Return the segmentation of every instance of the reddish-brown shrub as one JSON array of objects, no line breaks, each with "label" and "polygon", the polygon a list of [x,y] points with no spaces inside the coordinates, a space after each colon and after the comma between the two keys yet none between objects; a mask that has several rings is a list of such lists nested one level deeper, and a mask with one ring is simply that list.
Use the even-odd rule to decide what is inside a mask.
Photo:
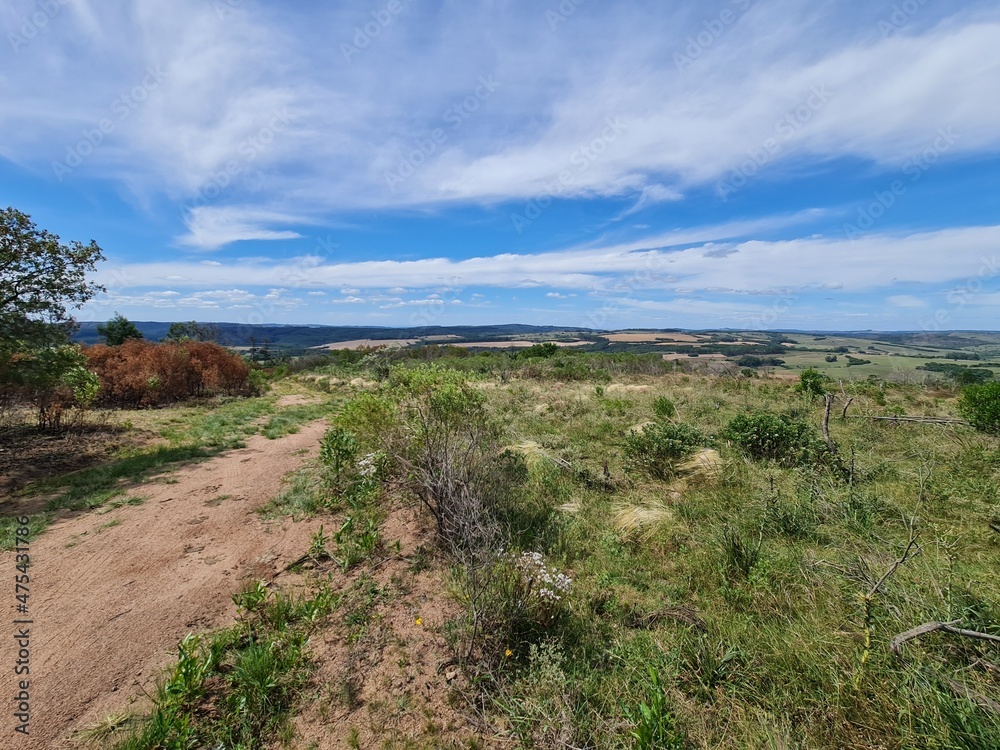
[{"label": "reddish-brown shrub", "polygon": [[82,350],[88,361],[87,368],[96,373],[100,380],[100,390],[96,399],[98,403],[121,408],[136,408],[161,405],[196,397],[220,394],[241,395],[250,392],[249,375],[251,370],[241,357],[212,342],[156,343],[131,339],[118,346],[95,345]]}]

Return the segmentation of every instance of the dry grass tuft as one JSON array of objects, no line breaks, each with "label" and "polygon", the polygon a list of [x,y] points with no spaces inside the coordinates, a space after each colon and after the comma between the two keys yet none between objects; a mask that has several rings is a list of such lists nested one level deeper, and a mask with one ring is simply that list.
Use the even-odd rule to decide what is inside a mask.
[{"label": "dry grass tuft", "polygon": [[671,523],[675,520],[675,513],[666,503],[653,503],[640,505],[621,505],[614,511],[615,528],[624,538],[645,538],[649,536],[660,526]]},{"label": "dry grass tuft", "polygon": [[[682,463],[677,466],[677,471],[684,488],[706,486],[714,484],[721,476],[724,464],[720,454],[715,449],[703,449]],[[679,492],[684,490],[674,485]]]}]

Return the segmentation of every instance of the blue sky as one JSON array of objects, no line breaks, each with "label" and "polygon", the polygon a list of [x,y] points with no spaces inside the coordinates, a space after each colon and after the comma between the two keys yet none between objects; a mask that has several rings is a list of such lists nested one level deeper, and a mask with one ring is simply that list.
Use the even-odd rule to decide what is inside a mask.
[{"label": "blue sky", "polygon": [[117,310],[133,319],[400,325],[516,322],[606,328],[625,327],[871,329],[1000,329],[1000,9],[995,2],[742,0],[602,3],[592,0],[381,0],[341,3],[234,0],[11,0],[0,11],[0,204],[16,206],[65,239],[97,240],[109,257],[98,275],[109,291],[80,311],[79,318],[104,320]]}]

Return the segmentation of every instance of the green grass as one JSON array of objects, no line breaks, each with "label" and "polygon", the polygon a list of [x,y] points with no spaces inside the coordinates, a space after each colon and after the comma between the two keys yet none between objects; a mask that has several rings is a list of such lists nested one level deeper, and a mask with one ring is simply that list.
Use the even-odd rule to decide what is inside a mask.
[{"label": "green grass", "polygon": [[[561,613],[530,631],[531,641],[507,643],[509,658],[480,677],[481,697],[516,738],[533,746],[665,747],[978,748],[1000,746],[1000,721],[948,686],[963,683],[974,694],[996,696],[1000,682],[994,673],[969,668],[978,658],[997,663],[989,645],[933,639],[915,645],[903,664],[887,650],[892,636],[930,620],[960,620],[965,627],[1000,635],[1000,581],[994,573],[998,541],[989,524],[999,510],[994,488],[1000,484],[1000,444],[964,427],[890,424],[863,419],[833,420],[831,430],[841,461],[783,465],[750,459],[724,438],[723,429],[735,416],[765,410],[807,423],[818,436],[823,401],[794,391],[794,383],[673,375],[636,379],[634,389],[518,378],[487,388],[490,410],[509,428],[508,443],[538,445],[529,452],[531,474],[522,499],[506,511],[512,548],[539,551],[551,567],[574,579]],[[724,466],[719,480],[675,486],[633,471],[623,454],[629,427],[656,418],[655,403],[664,396],[676,405],[678,420],[700,431],[722,454]],[[955,415],[955,398],[919,386],[846,382],[853,414],[916,413]],[[638,534],[619,533],[614,521],[622,507],[655,505],[668,508]],[[906,561],[873,595],[867,616],[862,599],[905,549],[912,524],[922,552]]]},{"label": "green grass", "polygon": [[[687,490],[673,504],[674,518],[638,542],[621,538],[609,521],[620,503],[652,502],[662,497],[666,484],[629,476],[621,458],[626,425],[653,417],[653,399],[666,396],[676,403],[682,419],[710,435],[735,415],[761,409],[798,416],[818,427],[823,407],[780,383],[737,383],[671,376],[630,397],[633,404],[610,413],[582,391],[560,392],[552,411],[540,417],[514,403],[554,397],[540,388],[529,396],[500,391],[496,399],[519,437],[537,440],[552,453],[595,475],[605,459],[630,488],[626,493],[594,492],[569,471],[547,479],[552,497],[576,497],[580,511],[555,516],[556,531],[544,553],[574,575],[573,619],[550,637],[560,645],[577,740],[589,739],[597,747],[621,747],[621,730],[611,729],[622,707],[650,707],[646,664],[659,664],[669,703],[657,709],[696,747],[766,747],[777,738],[801,747],[990,747],[1000,743],[1000,725],[988,713],[936,686],[915,682],[933,664],[949,677],[968,679],[985,695],[996,694],[996,677],[968,676],[968,659],[946,645],[919,649],[918,665],[901,666],[886,651],[890,637],[927,620],[961,619],[969,626],[1000,634],[1000,584],[991,569],[998,542],[986,524],[998,507],[993,488],[1000,482],[1000,452],[996,442],[965,429],[917,426],[902,429],[861,420],[834,421],[831,429],[845,460],[854,462],[855,484],[821,468],[783,468],[768,462],[750,462],[721,440],[726,472],[718,486]],[[859,599],[905,546],[908,522],[915,517],[924,554],[901,567],[876,598],[871,655],[866,661]],[[951,411],[955,409],[916,387],[888,388],[885,408],[861,392],[854,393],[858,410]],[[664,610],[696,611],[700,626]]]},{"label": "green grass", "polygon": [[233,597],[241,609],[237,625],[203,637],[190,635],[179,645],[179,659],[153,695],[153,710],[147,715],[114,722],[97,737],[81,738],[100,741],[102,746],[123,750],[153,750],[166,747],[224,747],[233,750],[250,750],[264,746],[282,732],[297,698],[305,684],[312,667],[307,648],[309,635],[320,621],[340,605],[337,597],[327,588],[321,588],[310,598],[299,598],[269,593],[262,583]]},{"label": "green grass", "polygon": [[333,405],[327,402],[316,404],[309,404],[286,407],[270,417],[269,421],[262,427],[261,434],[270,439],[274,439],[297,432],[303,424],[331,415],[334,409]]}]

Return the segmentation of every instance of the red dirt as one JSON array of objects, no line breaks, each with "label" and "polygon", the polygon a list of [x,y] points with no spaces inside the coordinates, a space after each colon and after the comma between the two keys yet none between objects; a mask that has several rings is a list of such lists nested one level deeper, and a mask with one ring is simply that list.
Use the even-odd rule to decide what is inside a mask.
[{"label": "red dirt", "polygon": [[[200,632],[229,623],[236,611],[230,597],[246,579],[270,579],[305,552],[320,521],[294,523],[289,520],[265,521],[254,511],[278,493],[284,475],[300,466],[307,451],[316,445],[326,426],[318,421],[289,436],[273,441],[256,435],[245,447],[166,475],[168,483],[143,484],[128,493],[146,498],[144,504],[62,518],[30,543],[31,734],[27,739],[13,733],[12,699],[15,694],[13,620],[17,618],[12,584],[2,606],[7,624],[0,649],[0,695],[4,696],[4,747],[34,749],[68,747],[71,734],[121,710],[153,688],[163,669],[173,661],[177,644],[188,632]],[[13,552],[0,553],[0,573],[9,583],[16,569]]]},{"label": "red dirt", "polygon": [[[349,597],[358,597],[358,586],[368,580],[382,590],[363,629],[353,632],[343,624],[343,611],[313,634],[309,648],[319,667],[293,721],[296,736],[285,744],[274,742],[269,749],[303,750],[350,747],[351,733],[359,748],[409,748],[413,750],[470,747],[473,740],[480,747],[494,747],[488,728],[479,726],[463,696],[472,692],[458,667],[453,665],[452,654],[442,634],[444,623],[460,614],[461,606],[446,593],[442,580],[442,562],[433,551],[435,530],[419,506],[395,501],[379,531],[389,556],[344,576],[334,571],[332,583]],[[414,573],[412,566],[423,555],[431,567]]]}]

